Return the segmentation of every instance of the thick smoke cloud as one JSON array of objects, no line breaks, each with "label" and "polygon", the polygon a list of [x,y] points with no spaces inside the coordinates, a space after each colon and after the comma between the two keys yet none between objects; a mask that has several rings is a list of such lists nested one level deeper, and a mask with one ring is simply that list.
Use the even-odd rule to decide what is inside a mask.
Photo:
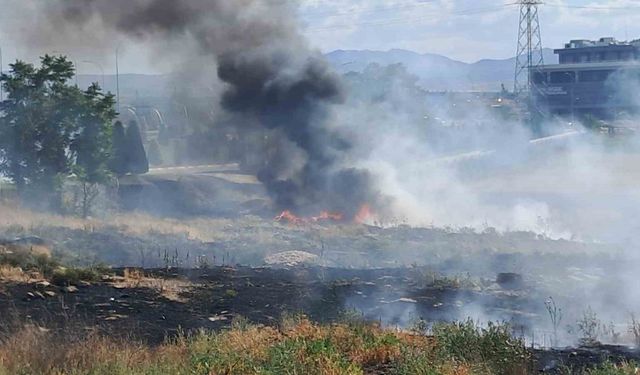
[{"label": "thick smoke cloud", "polygon": [[[280,208],[313,212],[319,209],[342,210],[347,215],[354,215],[360,205],[377,199],[367,172],[340,168],[342,154],[352,147],[348,139],[326,126],[329,107],[342,101],[342,89],[338,77],[333,74],[319,53],[311,50],[297,31],[295,9],[287,1],[221,0],[99,0],[77,1],[60,0],[44,2],[38,13],[46,18],[31,31],[35,35],[50,35],[55,32],[57,40],[76,40],[63,34],[82,34],[94,42],[109,43],[107,36],[128,38],[149,42],[182,42],[181,47],[171,53],[173,59],[193,55],[203,58],[203,70],[214,69],[223,85],[220,106],[232,116],[232,120],[239,128],[265,127],[284,137],[278,150],[262,157],[267,159],[258,175]],[[294,155],[286,145],[292,144],[302,151],[302,161]]]},{"label": "thick smoke cloud", "polygon": [[[640,309],[637,283],[640,201],[635,173],[628,177],[626,164],[638,159],[610,149],[609,140],[584,134],[576,125],[578,135],[530,145],[531,132],[518,121],[502,119],[482,102],[456,110],[455,106],[467,100],[431,101],[411,85],[414,80],[399,73],[391,74],[387,86],[377,87],[384,79],[383,69],[373,69],[364,77],[353,76],[355,88],[348,94],[317,52],[312,51],[298,33],[292,2],[276,0],[33,0],[25,11],[40,18],[27,33],[16,35],[39,51],[48,51],[47,43],[52,41],[112,50],[118,39],[128,38],[159,47],[156,58],[174,63],[197,60],[199,64],[189,64],[192,78],[201,79],[214,72],[221,83],[219,104],[239,130],[268,129],[279,147],[259,155],[268,161],[258,175],[280,208],[297,210],[300,214],[316,214],[320,209],[339,210],[350,216],[365,202],[381,203],[374,186],[395,199],[393,208],[402,215],[396,222],[443,227],[509,230],[530,230],[555,238],[571,238],[622,243],[628,253],[604,265],[600,256],[585,259],[579,266],[536,275],[562,306],[575,306],[575,312],[567,311],[565,321],[575,321],[588,303],[607,320],[622,322],[626,313]],[[638,83],[624,77],[609,82],[623,100],[634,105],[640,104]],[[486,264],[474,259],[473,270],[518,271],[537,268],[535,262],[511,265],[506,269],[497,269],[488,256]],[[487,316],[472,307],[459,315],[500,321],[503,316]],[[391,312],[400,317],[412,316],[412,307]],[[637,137],[628,141],[637,149]],[[429,256],[416,261],[435,262]],[[513,252],[520,251],[516,242]],[[537,308],[543,308],[542,297]]]}]

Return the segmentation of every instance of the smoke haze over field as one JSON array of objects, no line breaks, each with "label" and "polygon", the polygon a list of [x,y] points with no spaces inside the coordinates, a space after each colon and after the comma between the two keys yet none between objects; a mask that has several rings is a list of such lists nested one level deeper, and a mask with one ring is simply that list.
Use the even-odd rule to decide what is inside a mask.
[{"label": "smoke haze over field", "polygon": [[[610,304],[623,313],[640,309],[636,288],[626,288],[624,298],[611,302],[611,296],[620,295],[619,286],[637,285],[635,249],[640,242],[640,194],[636,186],[640,175],[637,136],[625,139],[633,150],[627,154],[606,138],[584,133],[578,125],[567,138],[530,143],[533,134],[523,123],[500,116],[484,102],[471,100],[461,108],[455,108],[462,101],[429,99],[416,80],[399,66],[383,67],[370,66],[362,72],[339,77],[299,33],[293,2],[254,0],[51,0],[15,5],[27,14],[37,14],[38,20],[27,33],[15,35],[37,52],[46,54],[49,45],[108,52],[123,39],[146,46],[159,64],[172,66],[185,77],[184,85],[206,81],[215,93],[215,109],[243,135],[264,130],[272,146],[245,150],[256,154],[254,159],[267,161],[257,174],[278,209],[290,209],[301,215],[317,215],[321,210],[340,211],[350,218],[367,202],[386,215],[390,225],[405,223],[420,226],[453,227],[463,233],[462,226],[487,231],[481,235],[501,237],[493,231],[530,231],[550,237],[613,242],[625,245],[625,260],[632,259],[622,273],[617,258],[602,267],[597,260],[585,259],[581,270],[554,269],[555,275],[572,278],[572,291],[583,290],[585,298],[608,319],[619,321],[625,318],[611,313]],[[403,237],[391,246],[383,239],[370,240],[364,229],[355,236],[371,254],[410,244],[425,251],[415,262],[429,264],[444,260],[430,258],[446,240],[413,240]],[[493,277],[496,272],[520,270],[542,273],[545,267],[532,257],[499,265],[491,263],[496,251],[487,244],[486,253],[464,267],[484,270],[481,277]],[[546,274],[541,279],[554,294],[567,290],[565,278],[555,280]],[[503,316],[487,316],[474,305],[460,310],[460,319],[465,315],[500,320]],[[637,99],[637,84],[623,88],[627,98]],[[549,129],[568,130],[568,125],[559,121],[546,124]],[[402,307],[390,313],[405,318],[412,310]],[[287,246],[289,238],[276,233],[278,247]],[[461,258],[466,256],[464,242],[455,242]],[[510,250],[517,255],[523,245],[514,240]],[[386,255],[408,264],[413,263],[390,251]],[[242,240],[243,245],[256,245],[249,240]],[[627,79],[614,85],[630,84]],[[399,234],[405,228],[395,225]],[[308,241],[295,243],[310,246]]]},{"label": "smoke haze over field", "polygon": [[164,0],[93,0],[89,1],[49,1],[40,5],[37,13],[43,17],[25,40],[36,48],[49,42],[44,36],[55,38],[56,42],[95,43],[98,48],[123,37],[156,44],[170,42],[172,51],[158,51],[158,56],[182,64],[195,60],[199,61],[200,69],[189,72],[194,82],[206,75],[206,71],[217,70],[218,88],[221,92],[220,107],[232,115],[238,129],[249,130],[256,127],[271,129],[278,145],[271,154],[258,156],[269,160],[258,174],[279,208],[313,212],[319,209],[340,210],[352,217],[361,205],[376,199],[372,184],[366,171],[340,167],[342,154],[351,147],[350,141],[325,125],[327,108],[342,101],[342,90],[338,77],[331,72],[319,53],[310,49],[297,31],[295,9],[287,2],[266,2],[254,0],[225,0],[217,1],[193,0],[182,1]]},{"label": "smoke haze over field", "polygon": [[[295,209],[299,214],[316,214],[322,210],[336,210],[352,217],[364,202],[391,209],[394,220],[418,225],[492,227],[504,230],[531,230],[556,237],[599,238],[620,236],[635,221],[625,220],[631,208],[623,204],[614,230],[587,215],[573,216],[577,208],[596,205],[590,199],[592,181],[599,180],[603,207],[616,195],[615,174],[598,160],[604,149],[597,141],[561,141],[565,148],[561,171],[553,161],[542,171],[534,155],[547,153],[548,149],[528,147],[528,140],[533,136],[523,124],[501,118],[481,104],[468,106],[456,118],[454,104],[448,101],[433,103],[421,97],[421,88],[412,86],[412,78],[393,70],[385,87],[357,87],[334,74],[318,52],[313,50],[299,33],[295,6],[290,2],[250,0],[236,1],[104,0],[58,1],[24,2],[20,9],[27,14],[38,14],[38,21],[27,33],[16,35],[35,51],[47,51],[47,45],[109,51],[122,40],[132,40],[146,46],[160,64],[171,64],[187,78],[184,85],[209,79],[218,101],[212,105],[229,116],[239,132],[268,129],[273,146],[267,150],[255,147],[256,159],[269,161],[257,174],[279,209]],[[442,157],[478,150],[491,156],[486,163],[452,160]],[[560,192],[548,188],[559,176],[576,184],[578,189]],[[386,73],[372,69],[362,82],[383,82]],[[440,120],[450,126],[444,130],[425,126],[427,114],[430,121]],[[505,186],[518,186],[520,191],[504,193]],[[509,176],[511,166],[518,166],[520,172]],[[456,124],[466,124],[458,132]],[[637,199],[631,191],[628,198]]]}]

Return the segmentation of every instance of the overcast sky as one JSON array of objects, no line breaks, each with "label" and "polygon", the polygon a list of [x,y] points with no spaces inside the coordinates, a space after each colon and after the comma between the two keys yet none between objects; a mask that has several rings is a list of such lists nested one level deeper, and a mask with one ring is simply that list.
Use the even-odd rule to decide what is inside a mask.
[{"label": "overcast sky", "polygon": [[[513,1],[469,0],[300,0],[299,14],[303,32],[314,46],[326,52],[338,49],[360,49],[383,50],[401,48],[423,53],[438,53],[454,59],[470,62],[485,58],[508,58],[515,54],[515,45],[518,22],[518,7]],[[607,36],[612,36],[622,40],[640,38],[640,0],[587,1],[583,0],[548,0],[540,8],[540,18],[544,47],[557,48],[570,39],[586,38],[591,39]],[[43,0],[0,0],[0,22],[13,25],[8,28],[0,28],[0,45],[3,49],[5,66],[18,57],[27,58],[28,53],[13,41],[12,34],[20,31],[20,27],[29,27],[30,22],[37,22],[37,16],[21,19],[11,12],[12,4]],[[123,72],[151,72],[158,69],[145,61],[138,48],[126,48],[121,63]],[[97,73],[98,68],[86,63],[78,69],[87,73]],[[103,61],[107,72],[113,71],[113,61]],[[76,60],[98,59],[91,56],[75,56]],[[63,51],[70,55],[81,53],[77,51]]]}]

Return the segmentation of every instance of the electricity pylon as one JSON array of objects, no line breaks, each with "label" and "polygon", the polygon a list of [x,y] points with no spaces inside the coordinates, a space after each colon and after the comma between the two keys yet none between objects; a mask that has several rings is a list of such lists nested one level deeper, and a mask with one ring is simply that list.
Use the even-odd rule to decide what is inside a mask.
[{"label": "electricity pylon", "polygon": [[542,0],[519,0],[520,8],[520,16],[518,38],[518,44],[516,58],[516,65],[514,81],[514,93],[517,95],[529,92],[533,75],[536,70],[544,64],[540,27],[538,13],[538,5],[543,4]]}]

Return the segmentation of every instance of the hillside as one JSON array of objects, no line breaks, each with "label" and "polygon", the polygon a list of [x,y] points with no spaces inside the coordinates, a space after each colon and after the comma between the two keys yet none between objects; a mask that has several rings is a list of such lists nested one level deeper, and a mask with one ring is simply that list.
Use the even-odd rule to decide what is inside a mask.
[{"label": "hillside", "polygon": [[[327,59],[338,72],[345,73],[351,71],[360,71],[370,63],[377,63],[383,65],[398,63],[404,64],[410,72],[420,77],[422,86],[426,89],[438,91],[443,90],[499,90],[502,82],[508,87],[513,79],[515,64],[515,58],[505,59],[484,59],[471,64],[458,61],[436,54],[421,54],[406,50],[394,49],[387,51],[352,50],[339,50],[326,54]],[[557,63],[557,58],[551,49],[545,49],[543,52],[546,63]]]},{"label": "hillside", "polygon": [[[507,59],[484,59],[471,64],[454,60],[438,54],[421,54],[407,50],[394,49],[387,51],[351,50],[336,50],[325,55],[330,64],[340,73],[346,73],[352,71],[362,71],[369,63],[377,63],[381,65],[388,65],[398,63],[404,64],[410,72],[420,77],[420,83],[425,89],[437,91],[454,90],[477,90],[498,91],[502,82],[509,88],[513,79],[513,75],[515,64],[515,58]],[[124,102],[129,102],[139,97],[169,97],[174,91],[178,78],[167,75],[156,75],[124,74],[120,77],[120,92]],[[92,82],[102,83],[103,76],[95,75],[86,75],[80,74],[77,81],[81,87],[86,87]],[[106,91],[116,92],[116,80],[114,75],[106,75],[104,78]],[[557,58],[550,49],[544,49],[544,55],[546,63],[557,63]]]}]

